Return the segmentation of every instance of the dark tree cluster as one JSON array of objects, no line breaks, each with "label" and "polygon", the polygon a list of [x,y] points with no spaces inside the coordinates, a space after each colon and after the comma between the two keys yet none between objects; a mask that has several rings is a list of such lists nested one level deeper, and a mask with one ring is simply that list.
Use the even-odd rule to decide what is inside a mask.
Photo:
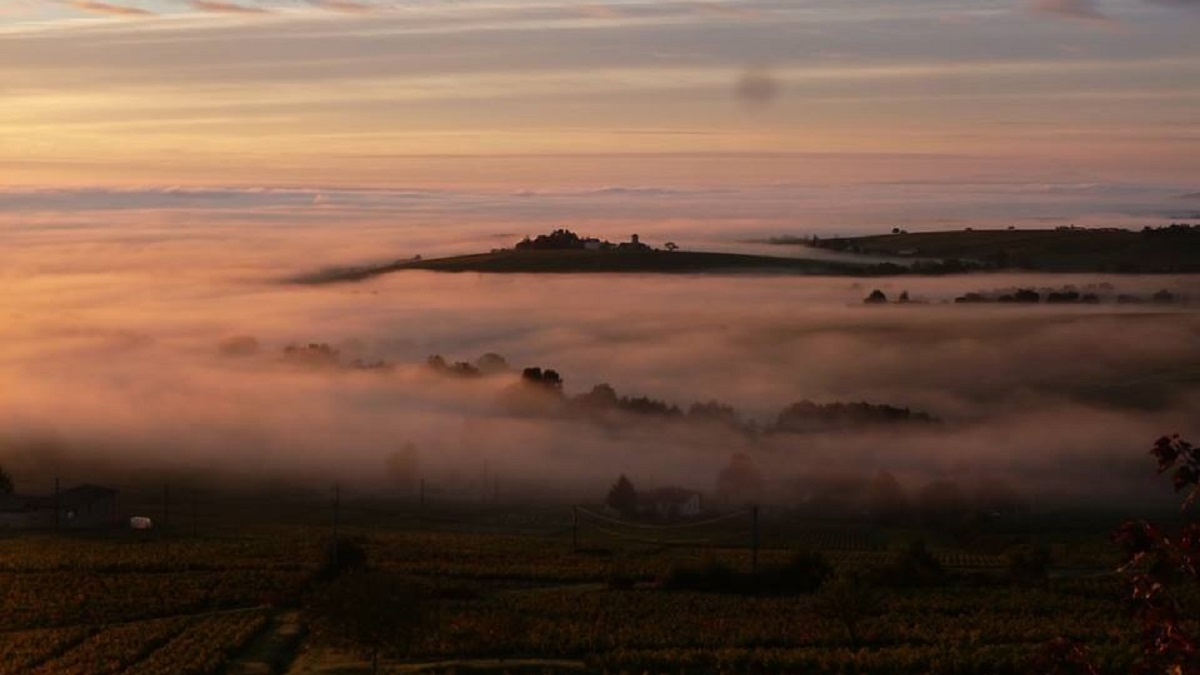
[{"label": "dark tree cluster", "polygon": [[865,402],[819,404],[805,400],[789,406],[781,411],[774,422],[767,430],[774,433],[785,432],[800,433],[905,423],[932,424],[938,422],[936,418],[926,413],[884,404],[873,404]]},{"label": "dark tree cluster", "polygon": [[[560,415],[584,419],[608,426],[627,424],[639,419],[722,427],[751,437],[761,433],[757,423],[743,418],[735,407],[714,399],[693,402],[686,410],[674,403],[645,396],[622,396],[608,383],[596,384],[590,391],[568,398],[564,393],[564,381],[556,370],[534,366],[523,368],[519,382],[505,392],[502,401],[508,411],[521,414]],[[803,400],[785,408],[765,431],[769,433],[800,433],[857,429],[882,424],[910,423],[937,424],[938,419],[926,413],[888,405],[863,402],[818,404]],[[498,354],[485,354],[473,364],[466,362],[447,363],[443,356],[430,356],[426,364],[436,372],[450,376],[477,378],[494,373],[510,372],[508,363]]]},{"label": "dark tree cluster", "polygon": [[1024,288],[990,291],[969,292],[955,298],[954,302],[960,304],[993,303],[1020,303],[1035,304],[1043,302],[1047,304],[1097,304],[1105,302],[1115,302],[1121,304],[1131,304],[1149,301],[1157,303],[1170,303],[1178,301],[1178,296],[1166,289],[1162,289],[1148,298],[1129,294],[1116,294],[1112,285],[1107,283],[1089,285],[1081,289],[1070,285],[1059,288],[1044,288],[1040,289]]},{"label": "dark tree cluster", "polygon": [[283,355],[286,360],[303,365],[314,366],[340,366],[340,351],[327,343],[309,343],[305,345],[289,345],[284,348]]},{"label": "dark tree cluster", "polygon": [[1196,240],[1200,240],[1200,225],[1195,225],[1184,223],[1173,223],[1169,225],[1158,227],[1145,227],[1141,232],[1143,237],[1149,239],[1171,239],[1176,240],[1181,239]]},{"label": "dark tree cluster", "polygon": [[0,467],[0,496],[6,495],[10,495],[14,493],[14,484],[12,476],[2,467]]},{"label": "dark tree cluster", "polygon": [[607,506],[624,517],[631,517],[637,514],[639,503],[639,495],[633,483],[622,473],[610,489],[605,500]]},{"label": "dark tree cluster", "polygon": [[583,239],[573,232],[567,229],[557,229],[548,234],[539,235],[532,240],[527,237],[515,245],[516,250],[558,250],[581,249],[585,247]]},{"label": "dark tree cluster", "polygon": [[360,359],[344,362],[340,350],[327,343],[309,343],[304,345],[290,344],[283,349],[283,358],[287,362],[308,367],[331,368],[341,368],[357,370],[391,371],[391,365],[382,360],[370,361]]},{"label": "dark tree cluster", "polygon": [[621,410],[632,414],[676,418],[681,417],[683,414],[679,407],[662,401],[642,396],[640,397],[622,397],[618,402],[618,406]]},{"label": "dark tree cluster", "polygon": [[[888,296],[882,291],[878,289],[874,289],[863,301],[864,304],[886,304],[890,302]],[[900,293],[895,301],[897,304],[907,304],[914,301],[910,298],[909,292],[906,290]]]},{"label": "dark tree cluster", "polygon": [[500,355],[493,353],[483,355],[473,363],[461,361],[450,364],[440,355],[429,356],[426,362],[429,368],[440,374],[451,376],[470,378],[480,377],[509,371],[509,367],[506,360]]},{"label": "dark tree cluster", "polygon": [[616,412],[670,421],[681,421],[714,423],[740,430],[748,429],[732,406],[715,400],[693,403],[685,413],[678,405],[644,396],[620,396],[609,384],[603,383],[593,387],[591,391],[572,398],[570,402],[570,411],[577,415],[605,422],[609,413]]},{"label": "dark tree cluster", "polygon": [[[860,272],[865,276],[874,276],[925,275],[932,276],[958,274],[989,269],[989,265],[977,262],[951,258],[942,260],[915,260],[909,265],[903,265],[891,262],[885,262],[863,267]],[[835,250],[862,253],[871,253],[868,251],[863,251],[854,246],[848,248]]]},{"label": "dark tree cluster", "polygon": [[561,393],[563,386],[563,380],[557,371],[552,369],[543,369],[539,367],[528,367],[523,369],[521,379],[522,383]]}]

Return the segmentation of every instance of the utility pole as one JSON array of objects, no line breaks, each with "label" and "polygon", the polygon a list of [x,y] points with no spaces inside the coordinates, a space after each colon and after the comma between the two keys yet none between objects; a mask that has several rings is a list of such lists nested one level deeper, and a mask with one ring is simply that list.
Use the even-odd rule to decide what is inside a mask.
[{"label": "utility pole", "polygon": [[759,509],[758,505],[754,505],[751,510],[752,518],[752,536],[751,540],[752,552],[752,573],[757,574],[758,568],[759,546]]},{"label": "utility pole", "polygon": [[580,551],[580,507],[571,507],[571,551],[575,554]]},{"label": "utility pole", "polygon": [[333,514],[333,537],[336,543],[339,535],[340,517],[340,485],[335,485],[334,493]]},{"label": "utility pole", "polygon": [[335,484],[334,492],[333,513],[333,527],[332,531],[333,537],[331,551],[332,561],[334,570],[339,570],[339,536],[340,514],[340,484]]},{"label": "utility pole", "polygon": [[488,502],[487,495],[488,491],[487,486],[490,481],[489,468],[489,464],[487,460],[485,460],[483,466],[483,472],[481,484],[481,491],[480,489],[482,503],[486,504]]}]

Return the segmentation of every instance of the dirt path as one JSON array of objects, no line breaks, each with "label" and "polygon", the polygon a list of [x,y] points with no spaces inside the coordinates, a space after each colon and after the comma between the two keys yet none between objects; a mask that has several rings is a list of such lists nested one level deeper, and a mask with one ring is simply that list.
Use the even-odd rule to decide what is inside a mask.
[{"label": "dirt path", "polygon": [[265,630],[249,644],[236,658],[232,659],[224,671],[224,675],[275,675],[286,672],[292,664],[303,637],[303,628],[298,610],[286,610],[274,615]]},{"label": "dirt path", "polygon": [[[439,672],[472,671],[503,672],[525,671],[538,673],[572,671],[585,671],[586,667],[584,661],[563,659],[461,659],[425,662],[381,662],[379,670],[381,674],[396,675],[407,675],[431,671]],[[367,675],[371,672],[369,662],[344,653],[330,650],[315,650],[306,652],[297,658],[287,675]]]}]

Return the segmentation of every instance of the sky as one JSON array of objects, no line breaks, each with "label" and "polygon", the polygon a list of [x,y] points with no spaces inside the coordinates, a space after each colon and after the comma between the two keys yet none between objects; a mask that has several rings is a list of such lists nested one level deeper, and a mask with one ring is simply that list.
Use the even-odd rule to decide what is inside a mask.
[{"label": "sky", "polygon": [[[0,20],[0,223],[93,214],[97,196],[124,201],[134,221],[160,209],[166,190],[199,189],[240,200],[282,189],[311,191],[310,201],[334,190],[356,206],[355,217],[378,216],[380,195],[399,202],[419,193],[434,220],[621,220],[632,210],[656,223],[724,218],[721,228],[757,233],[878,227],[894,222],[934,229],[971,223],[1146,224],[1200,212],[1200,45],[1200,2],[1181,0],[648,0],[577,2],[531,0],[3,0]],[[278,208],[273,194],[235,210],[258,222]],[[192,211],[227,219],[230,202],[213,199]]]},{"label": "sky", "polygon": [[[892,295],[907,290],[930,304],[865,309],[860,280],[753,277],[554,277],[400,274],[360,284],[315,287],[288,282],[320,268],[497,248],[559,226],[617,241],[637,232],[652,246],[675,240],[684,250],[737,246],[761,237],[975,227],[1139,226],[1200,219],[1200,3],[1193,0],[593,0],[0,0],[0,461],[14,461],[17,476],[65,475],[48,443],[82,456],[151,464],[226,462],[250,471],[296,465],[377,476],[384,456],[410,440],[451,468],[485,454],[499,470],[536,460],[565,475],[607,484],[593,469],[598,455],[641,476],[687,470],[689,483],[706,486],[741,440],[631,431],[632,436],[508,416],[493,406],[503,380],[479,389],[434,379],[421,364],[433,352],[458,361],[496,350],[515,364],[560,368],[573,395],[598,383],[686,405],[698,397],[722,399],[762,421],[795,400],[867,400],[927,410],[949,422],[947,434],[852,438],[854,448],[915,481],[1006,466],[1014,475],[1053,474],[1099,452],[1114,463],[1164,432],[1194,433],[1200,350],[1196,278],[1020,277],[877,280]],[[1192,300],[1178,307],[967,308],[942,302],[974,289],[1101,283],[1146,296],[1164,287]],[[349,356],[394,363],[393,373],[295,369],[284,348],[327,341]],[[846,454],[847,439],[832,435],[803,445],[816,469]],[[794,446],[755,450],[770,471],[798,471]],[[227,358],[219,345],[250,336],[262,346],[252,358]]]}]

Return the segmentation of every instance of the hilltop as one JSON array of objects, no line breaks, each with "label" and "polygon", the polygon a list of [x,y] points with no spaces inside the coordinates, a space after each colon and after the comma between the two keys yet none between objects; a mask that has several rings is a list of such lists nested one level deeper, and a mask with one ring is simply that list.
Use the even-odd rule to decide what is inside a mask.
[{"label": "hilltop", "polygon": [[966,271],[960,263],[947,266],[936,263],[923,263],[913,268],[888,263],[852,262],[718,252],[685,251],[668,241],[663,248],[655,248],[643,243],[636,234],[627,242],[616,243],[581,237],[568,230],[561,229],[534,239],[527,238],[509,248],[494,249],[490,252],[426,259],[419,256],[374,266],[328,270],[301,278],[306,283],[327,283],[362,280],[401,270],[421,270],[445,272],[532,273],[657,273],[666,274],[725,273],[794,274],[848,276],[875,276],[910,273],[940,273]]},{"label": "hilltop", "polygon": [[[1056,272],[1165,273],[1200,273],[1200,226],[1173,225],[1141,230],[1059,228],[1052,230],[972,230],[910,233],[898,230],[891,234],[828,239],[788,237],[770,240],[776,245],[801,245],[863,256],[860,261],[818,259],[719,252],[685,251],[669,241],[661,248],[652,247],[633,235],[629,241],[616,243],[578,236],[569,230],[561,229],[488,252],[426,259],[419,256],[378,265],[327,270],[297,279],[308,284],[359,281],[401,270],[497,273],[658,273],[662,274],[739,273],[847,276],[937,275],[990,270],[1035,270]],[[871,255],[886,258],[873,262]]]},{"label": "hilltop", "polygon": [[446,272],[529,273],[668,273],[743,272],[827,275],[868,275],[874,273],[874,265],[770,256],[712,252],[683,251],[670,241],[661,248],[654,248],[642,242],[635,233],[627,242],[616,243],[578,236],[569,230],[560,229],[533,239],[527,237],[510,248],[494,249],[490,252],[428,259],[419,256],[382,265],[350,269],[329,270],[301,280],[316,283],[358,281],[400,270],[422,270]]}]

